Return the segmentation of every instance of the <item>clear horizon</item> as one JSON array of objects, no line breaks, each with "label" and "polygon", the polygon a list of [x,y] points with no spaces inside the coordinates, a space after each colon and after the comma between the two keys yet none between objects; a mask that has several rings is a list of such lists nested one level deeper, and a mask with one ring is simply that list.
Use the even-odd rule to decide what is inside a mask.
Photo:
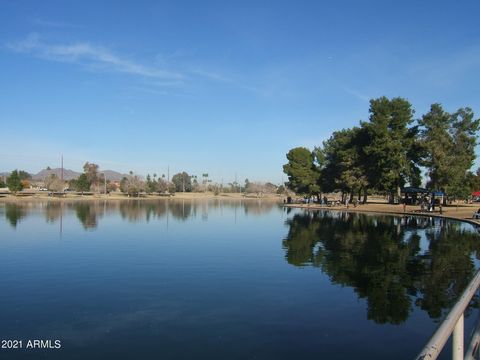
[{"label": "clear horizon", "polygon": [[4,91],[0,97],[0,116],[3,136],[0,154],[0,172],[20,169],[35,173],[46,167],[59,168],[62,153],[65,168],[80,172],[86,161],[98,163],[101,168],[127,173],[131,170],[141,175],[166,173],[169,165],[171,175],[181,171],[198,175],[208,172],[213,181],[226,183],[239,180],[282,182],[286,153],[295,146],[318,147],[333,131],[353,126],[368,118],[368,100],[379,96],[404,97],[412,103],[418,118],[427,111],[432,103],[441,103],[447,112],[469,105],[479,118],[480,106],[477,89],[480,78],[480,29],[475,25],[480,3],[473,1],[457,3],[432,1],[392,3],[343,1],[329,4],[305,1],[293,3],[282,1],[259,3],[250,1],[232,4],[209,2],[170,1],[102,2],[85,1],[78,3],[17,1],[0,4],[0,74]]}]

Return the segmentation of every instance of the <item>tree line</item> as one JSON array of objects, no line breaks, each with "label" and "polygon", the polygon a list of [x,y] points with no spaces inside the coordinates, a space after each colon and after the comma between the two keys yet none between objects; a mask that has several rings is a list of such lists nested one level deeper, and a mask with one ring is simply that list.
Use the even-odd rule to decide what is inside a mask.
[{"label": "tree line", "polygon": [[15,193],[25,188],[29,187],[32,177],[28,172],[22,170],[18,171],[19,170],[15,170],[6,178],[6,182],[0,177],[0,188],[8,187],[10,191]]},{"label": "tree line", "polygon": [[158,177],[155,172],[152,177],[149,173],[145,180],[139,176],[130,171],[128,176],[124,176],[119,183],[105,179],[104,174],[100,172],[97,164],[87,162],[84,166],[84,172],[76,179],[69,181],[69,187],[74,190],[79,191],[110,192],[119,190],[123,193],[133,196],[137,196],[141,193],[175,193],[176,191],[189,192],[193,190],[193,186],[196,182],[196,177],[191,176],[187,173],[183,172],[173,175],[171,181],[165,178],[164,174]]},{"label": "tree line", "polygon": [[286,156],[288,161],[282,168],[288,176],[288,187],[298,194],[314,195],[319,196],[323,193],[340,192],[345,196],[349,195],[351,199],[356,196],[366,202],[368,194],[374,192],[388,195],[391,202],[400,195],[401,189],[407,185],[418,187],[422,184],[422,169],[426,172],[428,179],[425,186],[429,189],[444,192],[448,197],[465,198],[469,196],[472,190],[480,190],[480,171],[475,174],[470,171],[476,156],[477,134],[480,124],[480,119],[474,119],[474,112],[468,107],[461,108],[452,113],[446,112],[439,103],[431,104],[430,111],[419,118],[414,120],[414,110],[409,101],[400,97],[391,98],[382,97],[370,100],[369,115],[368,121],[360,121],[359,126],[335,131],[322,145],[311,150],[304,147],[297,147],[289,151]]},{"label": "tree line", "polygon": [[[236,181],[226,185],[213,183],[208,173],[203,173],[200,178],[195,175],[191,175],[184,171],[174,174],[170,180],[164,173],[159,177],[155,172],[152,177],[149,173],[145,178],[135,174],[131,171],[119,181],[112,181],[105,178],[105,174],[100,171],[98,164],[86,162],[83,167],[83,173],[76,178],[68,181],[62,181],[56,174],[52,173],[45,177],[42,182],[46,190],[54,192],[62,192],[67,190],[85,193],[89,192],[104,193],[119,191],[130,196],[138,196],[142,193],[151,194],[173,194],[177,192],[191,192],[208,191],[216,194],[223,193],[240,193],[261,195],[267,193],[284,194],[285,186],[270,183],[252,182],[246,179],[244,186]],[[11,192],[15,192],[30,188],[32,177],[28,172],[15,170],[7,178],[5,183],[0,179],[0,188],[8,186]]]}]

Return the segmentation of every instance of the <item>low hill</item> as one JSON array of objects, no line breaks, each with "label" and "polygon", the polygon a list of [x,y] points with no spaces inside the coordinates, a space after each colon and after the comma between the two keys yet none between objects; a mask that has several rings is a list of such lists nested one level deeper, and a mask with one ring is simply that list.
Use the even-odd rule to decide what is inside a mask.
[{"label": "low hill", "polygon": [[[54,174],[59,178],[61,178],[62,170],[61,168],[54,168],[54,169],[47,170],[49,169],[44,169],[39,172],[36,174],[32,175],[32,179],[37,181],[41,181],[43,180],[52,174]],[[66,181],[78,178],[78,176],[82,174],[81,173],[73,171],[74,170],[64,169],[63,172],[63,177]]]},{"label": "low hill", "polygon": [[119,181],[124,177],[129,177],[129,175],[127,174],[122,174],[118,172],[111,170],[106,170],[104,171],[100,171],[100,173],[104,173],[106,177],[107,180],[114,181]]},{"label": "low hill", "polygon": [[[52,174],[54,174],[61,179],[61,168],[55,168],[50,170],[44,169],[36,174],[32,175],[32,179],[36,181],[41,181]],[[128,177],[129,175],[118,172],[111,170],[107,170],[103,171],[99,171],[100,176],[104,173],[107,180],[114,181],[120,181],[124,177]],[[64,175],[64,180],[67,181],[78,178],[81,174],[80,172],[72,171],[74,170],[64,169],[63,173]],[[8,177],[8,175],[10,174],[6,173]]]}]

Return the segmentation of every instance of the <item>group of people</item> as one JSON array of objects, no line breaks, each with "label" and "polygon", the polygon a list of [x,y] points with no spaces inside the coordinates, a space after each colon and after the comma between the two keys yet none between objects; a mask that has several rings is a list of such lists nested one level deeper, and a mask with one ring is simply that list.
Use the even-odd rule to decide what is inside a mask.
[{"label": "group of people", "polygon": [[423,212],[427,212],[425,211],[432,212],[435,210],[435,204],[427,202],[422,201],[420,205],[420,211]]},{"label": "group of people", "polygon": [[[323,197],[319,197],[318,202],[320,205],[329,206],[340,206],[343,202],[339,200],[331,200],[330,202],[326,196]],[[304,199],[304,203],[309,204],[313,203],[315,202],[313,197],[305,197]],[[343,203],[348,209],[350,205],[350,198],[346,197]],[[357,198],[354,198],[352,202],[354,207],[358,207],[357,206],[359,202]]]},{"label": "group of people", "polygon": [[[425,197],[420,201],[420,211],[423,212],[434,212],[436,204],[435,197],[432,196],[431,198]],[[442,214],[442,207],[440,202],[439,207],[440,207],[440,211]]]},{"label": "group of people", "polygon": [[[352,202],[354,207],[356,208],[358,204],[359,203],[358,198],[354,198]],[[347,208],[348,210],[350,203],[350,199],[347,197],[345,200],[345,205]]]},{"label": "group of people", "polygon": [[[343,202],[339,200],[330,200],[330,202],[326,196],[322,197],[318,197],[318,204],[326,206],[339,206],[343,203],[346,207],[348,209],[351,203],[355,208],[359,203],[359,202],[358,198],[354,198],[352,202],[350,202],[349,196],[348,198],[347,196]],[[312,196],[310,197],[305,197],[300,201],[306,204],[312,204],[316,202],[314,197]],[[291,197],[287,197],[287,198],[283,200],[284,204],[290,204],[294,203],[295,200]]]}]

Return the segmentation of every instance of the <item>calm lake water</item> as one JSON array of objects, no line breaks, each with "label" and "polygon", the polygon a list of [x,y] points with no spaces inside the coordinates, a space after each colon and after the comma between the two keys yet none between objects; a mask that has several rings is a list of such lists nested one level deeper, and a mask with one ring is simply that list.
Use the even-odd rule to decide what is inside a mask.
[{"label": "calm lake water", "polygon": [[[325,211],[286,210],[278,204],[255,201],[146,201],[0,204],[0,339],[23,340],[23,350],[0,350],[0,359],[192,359],[411,359],[418,353],[478,268],[479,235],[474,227],[454,221],[426,218],[383,216]],[[28,339],[61,340],[61,349],[24,349]],[[469,310],[466,333],[477,317],[477,311]]]}]

